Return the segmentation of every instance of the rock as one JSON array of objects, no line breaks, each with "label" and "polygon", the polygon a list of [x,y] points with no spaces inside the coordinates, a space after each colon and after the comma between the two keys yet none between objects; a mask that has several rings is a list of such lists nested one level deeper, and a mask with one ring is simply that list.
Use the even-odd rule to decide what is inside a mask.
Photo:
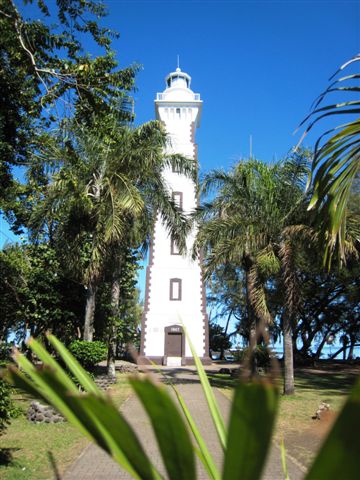
[{"label": "rock", "polygon": [[118,371],[122,373],[133,373],[137,371],[138,370],[138,366],[136,364],[123,360],[121,360],[116,362],[116,371]]},{"label": "rock", "polygon": [[115,382],[116,384],[116,378],[106,375],[97,375],[94,380],[98,387],[104,390],[106,390],[112,386]]},{"label": "rock", "polygon": [[321,402],[316,412],[315,413],[312,417],[313,420],[321,420],[321,417],[323,413],[330,410],[330,404],[324,403],[326,402]]},{"label": "rock", "polygon": [[220,374],[229,374],[230,376],[231,370],[229,368],[221,368],[219,371]]},{"label": "rock", "polygon": [[61,421],[65,421],[65,419],[56,411],[49,405],[44,405],[36,401],[31,402],[31,403],[27,413],[27,419],[34,423],[57,423]]}]

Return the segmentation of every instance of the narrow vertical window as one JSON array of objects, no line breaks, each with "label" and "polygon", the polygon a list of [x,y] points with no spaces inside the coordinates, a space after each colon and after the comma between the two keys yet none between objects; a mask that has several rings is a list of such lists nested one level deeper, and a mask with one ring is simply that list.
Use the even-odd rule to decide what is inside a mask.
[{"label": "narrow vertical window", "polygon": [[176,173],[180,173],[179,170],[178,166],[175,166],[173,163],[172,168],[172,172]]},{"label": "narrow vertical window", "polygon": [[180,253],[179,248],[177,244],[173,238],[171,238],[171,255],[180,255]]},{"label": "narrow vertical window", "polygon": [[181,110],[180,108],[176,108],[176,116],[179,120],[181,117]]},{"label": "narrow vertical window", "polygon": [[183,193],[181,192],[174,192],[176,191],[172,192],[172,199],[175,205],[181,210],[183,209]]},{"label": "narrow vertical window", "polygon": [[174,278],[170,279],[170,300],[173,301],[180,301],[182,298],[182,280],[178,278]]}]

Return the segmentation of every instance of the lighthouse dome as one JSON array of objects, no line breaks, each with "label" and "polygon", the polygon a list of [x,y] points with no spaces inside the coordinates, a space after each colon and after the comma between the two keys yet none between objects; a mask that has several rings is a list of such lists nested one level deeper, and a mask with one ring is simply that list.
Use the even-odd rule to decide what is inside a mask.
[{"label": "lighthouse dome", "polygon": [[163,92],[158,99],[169,101],[194,101],[194,92],[190,89],[191,79],[190,75],[184,72],[178,67],[175,72],[170,73],[165,77],[166,88]]},{"label": "lighthouse dome", "polygon": [[170,72],[165,79],[166,84],[167,88],[182,88],[189,89],[190,87],[191,82],[191,78],[187,73],[180,71],[182,70],[178,67],[175,72]]}]

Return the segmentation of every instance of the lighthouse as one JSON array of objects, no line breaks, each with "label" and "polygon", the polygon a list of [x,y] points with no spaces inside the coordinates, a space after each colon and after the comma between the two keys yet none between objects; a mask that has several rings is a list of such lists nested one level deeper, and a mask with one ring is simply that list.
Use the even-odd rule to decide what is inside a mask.
[{"label": "lighthouse", "polygon": [[[194,360],[183,330],[184,325],[199,357],[203,363],[209,363],[208,317],[206,311],[206,298],[202,272],[201,258],[192,259],[191,250],[196,234],[196,226],[187,237],[187,253],[182,255],[166,229],[159,213],[155,223],[150,246],[149,263],[146,273],[145,303],[142,321],[140,354],[139,363],[154,363],[173,367],[193,364]],[[202,106],[200,95],[191,91],[191,77],[178,67],[175,72],[170,73],[165,79],[166,89],[161,93],[157,93],[155,104],[156,118],[164,124],[170,141],[166,153],[174,153],[181,154],[193,160],[197,165],[198,161],[195,137],[196,130],[200,125]],[[185,215],[189,215],[196,209],[198,202],[196,185],[193,180],[171,168],[165,168],[163,175],[173,200]]]}]

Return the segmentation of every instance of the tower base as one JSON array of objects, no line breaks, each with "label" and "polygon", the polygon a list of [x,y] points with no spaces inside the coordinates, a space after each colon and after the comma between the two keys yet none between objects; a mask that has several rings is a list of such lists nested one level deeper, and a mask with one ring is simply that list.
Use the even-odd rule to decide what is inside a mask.
[{"label": "tower base", "polygon": [[[168,362],[166,356],[138,356],[137,359],[137,365],[149,365],[153,364],[158,365],[162,365],[166,366]],[[195,365],[194,357],[181,357],[181,366],[188,366]],[[200,360],[203,365],[209,365],[213,362],[210,357],[201,357]],[[177,366],[172,368],[178,368]]]}]

